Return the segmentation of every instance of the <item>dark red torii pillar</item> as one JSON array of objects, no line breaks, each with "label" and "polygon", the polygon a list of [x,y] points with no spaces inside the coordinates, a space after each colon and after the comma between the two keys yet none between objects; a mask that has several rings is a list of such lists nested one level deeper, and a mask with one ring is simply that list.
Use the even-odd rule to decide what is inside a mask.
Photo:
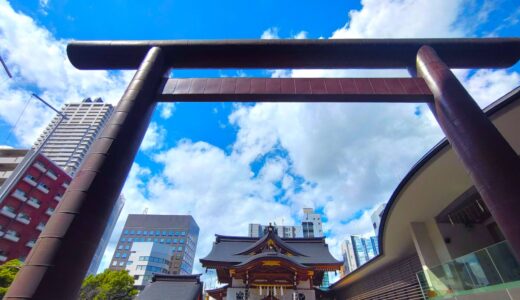
[{"label": "dark red torii pillar", "polygon": [[[129,41],[71,42],[67,49],[70,61],[79,69],[138,69],[110,120],[93,146],[79,172],[72,182],[64,197],[7,293],[4,299],[75,299],[114,204],[122,188],[149,121],[157,99],[171,97],[162,93],[164,86],[163,74],[171,68],[415,68],[417,58],[417,70],[433,93],[436,115],[447,137],[469,172],[484,200],[509,241],[516,255],[520,258],[520,242],[518,214],[520,210],[520,159],[447,68],[487,68],[508,67],[516,63],[520,57],[520,38],[499,39],[376,39],[354,40],[247,40],[207,41]],[[360,100],[359,95],[349,98],[347,92],[340,101],[349,102]],[[268,94],[258,95],[258,100],[269,101]],[[496,155],[501,155],[498,165],[493,165]],[[233,100],[214,98],[217,101]]]}]

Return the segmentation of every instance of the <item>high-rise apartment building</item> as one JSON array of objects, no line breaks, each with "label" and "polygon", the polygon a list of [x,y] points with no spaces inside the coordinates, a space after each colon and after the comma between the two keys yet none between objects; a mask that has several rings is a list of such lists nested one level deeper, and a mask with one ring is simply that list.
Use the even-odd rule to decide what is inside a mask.
[{"label": "high-rise apartment building", "polygon": [[[191,215],[162,215],[130,214],[127,219],[112,259],[110,263],[110,269],[119,270],[127,269],[129,271],[147,267],[139,259],[129,259],[133,252],[142,252],[143,242],[164,245],[166,248],[171,249],[171,256],[168,260],[169,265],[168,270],[168,274],[191,274],[193,267],[194,260],[199,232],[199,227]],[[150,270],[147,274],[133,274],[137,276],[147,276],[152,274],[154,270]],[[137,284],[141,285],[143,279],[134,277]],[[145,267],[137,267],[141,265]]]},{"label": "high-rise apartment building", "polygon": [[322,222],[320,213],[316,213],[313,208],[304,208],[303,211],[304,215],[302,220],[303,236],[305,238],[319,237],[323,237]]},{"label": "high-rise apartment building", "polygon": [[172,245],[156,243],[154,242],[133,242],[126,268],[134,279],[134,285],[138,287],[143,287],[150,282],[154,274],[169,274],[171,261],[175,251]]},{"label": "high-rise apartment building", "polygon": [[351,236],[352,247],[354,251],[355,258],[357,267],[361,266],[379,254],[379,250],[377,237],[364,238],[360,236],[356,235]]},{"label": "high-rise apartment building", "polygon": [[[321,214],[317,213],[311,208],[303,208],[303,216],[301,225],[288,226],[284,225],[278,225],[274,224],[274,228],[275,227],[279,236],[283,238],[302,238],[323,237]],[[257,224],[249,223],[248,237],[260,237],[267,233],[266,232],[265,229],[271,225],[265,225]]]},{"label": "high-rise apartment building", "polygon": [[347,275],[348,274],[354,270],[357,269],[356,259],[354,251],[351,240],[346,239],[341,245],[341,251],[343,258],[344,263],[343,268],[343,276]]},{"label": "high-rise apartment building", "polygon": [[57,115],[46,128],[35,144],[36,148],[46,140],[42,147],[41,151],[44,155],[73,176],[80,166],[90,147],[110,117],[113,111],[113,106],[103,102],[101,98],[97,98],[93,100],[86,98],[82,102],[65,104],[61,111],[68,118],[60,121],[61,117]]},{"label": "high-rise apartment building", "polygon": [[[50,160],[41,154],[33,154],[32,150],[14,149],[1,149],[0,154],[0,170],[12,170],[4,172],[11,172],[0,189],[0,264],[10,259],[19,259],[23,261],[35,244],[36,240],[55,210],[71,180],[70,176]],[[25,152],[25,158],[20,159]]]}]

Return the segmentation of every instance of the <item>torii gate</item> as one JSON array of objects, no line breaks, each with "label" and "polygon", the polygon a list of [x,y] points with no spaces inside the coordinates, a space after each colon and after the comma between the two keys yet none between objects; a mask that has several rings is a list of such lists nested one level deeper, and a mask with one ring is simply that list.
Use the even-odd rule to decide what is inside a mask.
[{"label": "torii gate", "polygon": [[[512,247],[516,256],[520,259],[520,159],[453,74],[449,68],[502,68],[514,65],[520,57],[520,38],[497,38],[493,39],[364,39],[334,40],[235,40],[213,41],[101,41],[70,42],[67,49],[70,62],[79,69],[138,69],[100,136],[93,145],[81,168],[67,190],[62,201],[46,226],[4,299],[75,299],[115,202],[121,190],[148,125],[157,101],[254,101],[267,102],[298,101],[331,102],[427,102],[453,148],[463,163],[479,193]],[[338,78],[291,79],[255,78],[196,79],[170,79],[163,77],[172,68],[407,68],[415,78],[358,79]]]}]

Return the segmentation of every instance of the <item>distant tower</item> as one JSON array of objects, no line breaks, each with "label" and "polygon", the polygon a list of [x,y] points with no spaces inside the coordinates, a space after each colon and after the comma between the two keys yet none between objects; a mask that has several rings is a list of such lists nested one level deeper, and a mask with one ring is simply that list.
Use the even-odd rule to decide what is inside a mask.
[{"label": "distant tower", "polygon": [[62,121],[60,125],[52,132],[53,129],[60,120],[60,116],[57,115],[46,128],[35,144],[36,148],[48,137],[46,144],[42,147],[41,151],[45,156],[67,172],[72,177],[78,169],[92,144],[113,112],[113,105],[104,103],[100,97],[93,100],[86,98],[80,103],[70,103],[63,106],[61,112],[67,116],[67,119]]},{"label": "distant tower", "polygon": [[371,216],[372,225],[376,236],[377,235],[379,234],[379,229],[382,215],[384,210],[386,206],[386,203],[379,205],[378,207]]},{"label": "distant tower", "polygon": [[321,214],[317,213],[311,208],[303,208],[304,215],[302,221],[303,233],[303,237],[307,238],[318,237],[323,237]]}]

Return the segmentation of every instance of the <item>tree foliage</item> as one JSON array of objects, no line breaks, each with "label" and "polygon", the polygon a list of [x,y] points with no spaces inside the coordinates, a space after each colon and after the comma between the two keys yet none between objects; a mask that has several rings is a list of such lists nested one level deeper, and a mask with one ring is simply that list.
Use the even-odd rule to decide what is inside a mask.
[{"label": "tree foliage", "polygon": [[96,275],[89,275],[84,281],[80,293],[80,300],[128,300],[133,299],[133,296],[137,294],[138,291],[133,287],[134,279],[128,273],[128,271],[124,270],[118,271],[106,269],[104,272]]},{"label": "tree foliage", "polygon": [[17,259],[13,259],[0,266],[0,300],[6,293],[8,288],[13,281],[16,275],[21,267],[22,263],[21,261]]}]

